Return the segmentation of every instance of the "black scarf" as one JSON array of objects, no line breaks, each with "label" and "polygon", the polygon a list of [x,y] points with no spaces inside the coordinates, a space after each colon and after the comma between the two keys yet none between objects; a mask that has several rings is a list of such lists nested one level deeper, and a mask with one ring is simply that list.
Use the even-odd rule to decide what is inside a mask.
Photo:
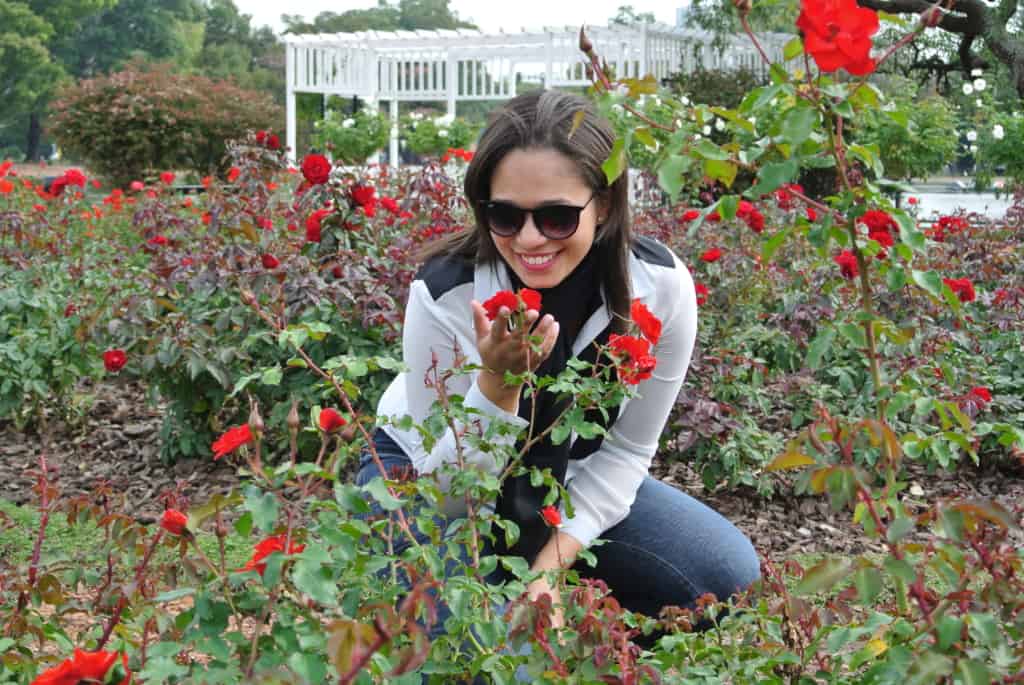
[{"label": "black scarf", "polygon": [[[573,355],[572,347],[585,323],[604,304],[601,295],[601,280],[592,249],[579,265],[557,286],[539,291],[542,296],[541,315],[551,314],[560,325],[558,337],[550,354],[536,371],[538,377],[559,375]],[[497,534],[496,553],[523,556],[531,563],[549,538],[551,531],[540,514],[547,488],[531,486],[529,475],[505,478],[495,511],[503,518],[513,520],[521,528],[518,542],[510,548],[506,547],[502,533]],[[554,446],[549,435],[532,446],[523,458],[525,467],[549,468],[560,484],[564,484],[569,459],[580,459],[592,453],[600,443],[600,439],[590,440],[577,439],[571,447],[568,440]],[[548,428],[571,402],[571,398],[559,400],[555,394],[543,390],[535,397],[520,397],[519,416],[529,421],[536,401],[533,435],[538,435]],[[596,346],[590,343],[578,357],[593,362],[596,358]],[[514,290],[525,287],[511,268],[507,270]],[[594,341],[605,343],[611,329],[610,324]],[[525,436],[516,446],[518,451],[526,442]],[[587,416],[588,420],[601,420],[599,415]],[[614,422],[617,411],[609,418]]]}]

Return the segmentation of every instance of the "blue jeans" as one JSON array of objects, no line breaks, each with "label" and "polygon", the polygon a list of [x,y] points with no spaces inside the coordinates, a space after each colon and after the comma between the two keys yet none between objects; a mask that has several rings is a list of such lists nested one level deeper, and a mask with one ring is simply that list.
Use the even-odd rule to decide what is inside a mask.
[{"label": "blue jeans", "polygon": [[[746,588],[759,577],[760,565],[758,557],[749,539],[721,515],[680,490],[647,476],[642,483],[627,518],[600,536],[606,543],[592,548],[598,563],[593,568],[581,561],[574,566],[581,576],[603,580],[623,607],[634,612],[656,617],[664,605],[692,608],[699,597],[709,592],[722,600]],[[396,442],[382,430],[377,430],[374,437],[375,447],[386,469],[411,467],[411,461]],[[365,485],[380,474],[368,451],[364,451],[356,481],[357,485]],[[440,626],[447,615],[445,607],[440,607]]]}]

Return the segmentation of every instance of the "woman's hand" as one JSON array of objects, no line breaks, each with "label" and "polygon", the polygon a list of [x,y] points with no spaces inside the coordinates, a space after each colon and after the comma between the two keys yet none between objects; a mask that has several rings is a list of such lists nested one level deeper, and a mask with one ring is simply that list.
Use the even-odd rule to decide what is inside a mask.
[{"label": "woman's hand", "polygon": [[[539,313],[529,309],[525,315],[525,325],[511,331],[507,328],[513,313],[506,307],[502,307],[493,321],[489,321],[482,305],[475,300],[471,302],[477,346],[484,369],[477,380],[481,391],[494,403],[512,413],[516,412],[520,387],[509,387],[504,384],[505,371],[516,374],[535,370],[549,355],[558,336],[559,324],[551,315],[544,315],[538,323]],[[538,335],[541,340],[538,350],[533,349],[529,337]]]},{"label": "woman's hand", "polygon": [[551,598],[552,605],[551,622],[552,628],[557,630],[565,626],[565,622],[563,610],[559,593],[552,588],[546,577],[543,575],[527,585],[527,595],[530,601],[536,601],[541,595],[546,594]]}]

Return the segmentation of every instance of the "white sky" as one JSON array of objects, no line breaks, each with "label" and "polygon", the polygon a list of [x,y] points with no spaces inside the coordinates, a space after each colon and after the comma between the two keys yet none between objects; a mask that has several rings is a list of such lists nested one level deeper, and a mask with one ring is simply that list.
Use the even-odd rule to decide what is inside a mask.
[{"label": "white sky", "polygon": [[[615,15],[619,6],[631,4],[636,12],[653,12],[658,20],[671,25],[675,23],[676,8],[687,5],[689,0],[534,0],[451,0],[449,6],[462,19],[474,22],[484,31],[495,31],[502,29],[508,32],[552,26],[606,25],[608,20]],[[252,15],[254,27],[268,25],[279,32],[284,28],[279,17],[283,13],[300,15],[310,21],[320,12],[329,11],[339,14],[351,9],[376,7],[376,0],[293,0],[287,4],[276,0],[234,0],[242,13]]]}]

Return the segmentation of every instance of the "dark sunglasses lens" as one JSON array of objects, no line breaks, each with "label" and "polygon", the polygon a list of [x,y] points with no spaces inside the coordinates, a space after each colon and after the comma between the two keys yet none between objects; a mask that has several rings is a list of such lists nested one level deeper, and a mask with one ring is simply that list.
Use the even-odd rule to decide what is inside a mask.
[{"label": "dark sunglasses lens", "polygon": [[534,210],[533,215],[539,231],[548,238],[557,240],[566,238],[573,234],[578,226],[581,209],[576,207],[557,205],[551,205]]},{"label": "dark sunglasses lens", "polygon": [[502,203],[490,203],[485,206],[485,214],[490,230],[499,235],[508,236],[514,235],[524,225],[526,212],[518,207]]}]

